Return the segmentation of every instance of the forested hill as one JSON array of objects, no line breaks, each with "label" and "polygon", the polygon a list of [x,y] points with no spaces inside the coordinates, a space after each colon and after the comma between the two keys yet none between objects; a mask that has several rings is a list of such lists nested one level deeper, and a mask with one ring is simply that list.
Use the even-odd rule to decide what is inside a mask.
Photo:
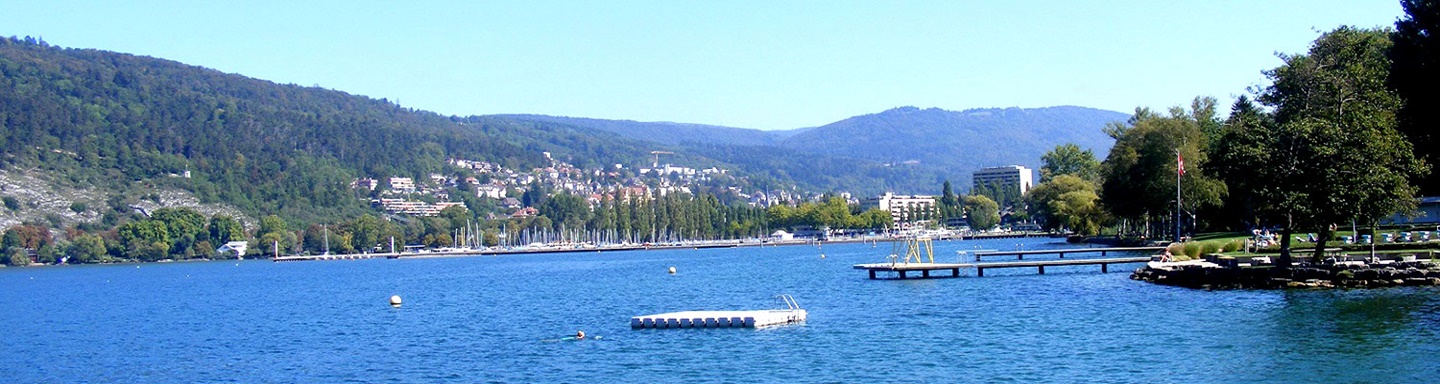
[{"label": "forested hill", "polygon": [[890,163],[906,163],[923,168],[952,169],[965,176],[982,167],[1016,164],[1037,168],[1042,154],[1060,144],[1072,143],[1093,151],[1103,159],[1114,141],[1101,131],[1107,123],[1127,120],[1128,114],[1082,107],[1065,106],[1032,109],[1011,108],[999,109],[974,109],[956,112],[935,108],[923,109],[908,107],[897,108],[874,114],[857,116],[796,134],[781,143],[786,148],[815,154],[844,156]]},{"label": "forested hill", "polygon": [[568,125],[584,131],[616,134],[625,138],[678,147],[688,155],[720,160],[752,174],[768,175],[780,180],[792,180],[807,188],[873,194],[888,191],[903,193],[936,193],[936,187],[946,180],[956,181],[964,190],[972,172],[980,168],[1016,164],[1037,168],[1042,154],[1060,144],[1074,143],[1103,157],[1114,141],[1102,132],[1106,123],[1127,120],[1127,114],[1082,107],[979,109],[956,111],[902,107],[874,114],[856,116],[820,127],[781,131],[771,131],[689,124],[657,123],[531,115],[500,115],[496,118]]},{"label": "forested hill", "polygon": [[525,121],[557,123],[598,130],[634,139],[674,145],[683,144],[708,144],[753,146],[758,145],[778,145],[787,135],[751,129],[707,125],[665,122],[640,122],[628,120],[612,120],[524,114],[493,115],[502,118]]},{"label": "forested hill", "polygon": [[[31,39],[0,38],[0,153],[0,166],[40,168],[76,185],[122,193],[135,181],[168,184],[194,192],[203,201],[221,201],[253,214],[277,214],[297,220],[342,216],[364,209],[367,204],[346,187],[353,177],[420,174],[440,170],[446,156],[481,158],[523,170],[544,163],[539,151],[493,138],[441,115],[408,109],[390,102],[325,89],[278,84],[160,59],[88,49],[64,49]],[[164,177],[188,170],[194,175],[189,179]]]},{"label": "forested hill", "polygon": [[[650,150],[671,151],[664,161],[699,168],[714,166],[733,170],[761,189],[781,189],[796,185],[810,191],[933,193],[944,180],[966,181],[974,167],[1017,163],[1033,165],[1044,151],[1069,141],[1102,153],[1110,145],[1100,129],[1105,121],[1124,120],[1124,114],[1071,107],[1030,110],[976,110],[961,112],[903,109],[847,119],[827,126],[779,132],[678,123],[648,123],[525,115],[452,117],[406,108],[389,101],[320,88],[280,84],[161,59],[97,50],[60,48],[32,39],[0,38],[0,168],[38,169],[71,186],[134,198],[136,185],[191,190],[202,202],[222,202],[255,216],[275,214],[301,224],[354,216],[370,208],[347,184],[358,177],[419,176],[445,170],[445,158],[456,157],[494,162],[511,169],[526,170],[548,164],[542,150],[583,168],[648,164]],[[170,177],[189,170],[192,178]]]}]

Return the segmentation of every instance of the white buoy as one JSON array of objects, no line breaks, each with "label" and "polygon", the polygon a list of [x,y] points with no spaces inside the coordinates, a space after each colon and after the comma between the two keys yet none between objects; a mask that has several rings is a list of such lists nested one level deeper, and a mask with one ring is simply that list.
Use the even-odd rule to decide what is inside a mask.
[{"label": "white buoy", "polygon": [[822,253],[820,256],[821,259],[825,259],[826,257],[826,255]]},{"label": "white buoy", "polygon": [[676,267],[672,266],[668,268],[668,273],[673,275],[677,273]]},{"label": "white buoy", "polygon": [[398,295],[392,295],[389,300],[390,305],[393,307],[400,307],[402,303],[402,298]]}]

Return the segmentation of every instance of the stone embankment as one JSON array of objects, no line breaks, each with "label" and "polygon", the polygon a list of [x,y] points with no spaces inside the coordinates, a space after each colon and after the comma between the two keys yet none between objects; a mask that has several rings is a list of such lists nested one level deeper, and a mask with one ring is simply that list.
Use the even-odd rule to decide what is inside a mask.
[{"label": "stone embankment", "polygon": [[1369,288],[1403,286],[1440,286],[1440,264],[1432,261],[1386,261],[1371,263],[1298,264],[1290,268],[1225,266],[1215,263],[1200,261],[1183,262],[1152,262],[1138,269],[1131,275],[1132,279],[1167,285],[1203,289],[1272,289],[1295,288]]}]

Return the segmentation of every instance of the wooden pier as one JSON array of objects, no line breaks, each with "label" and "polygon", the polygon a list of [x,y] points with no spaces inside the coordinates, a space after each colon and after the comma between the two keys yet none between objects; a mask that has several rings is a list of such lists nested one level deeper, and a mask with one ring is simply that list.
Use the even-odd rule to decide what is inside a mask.
[{"label": "wooden pier", "polygon": [[1023,260],[1026,255],[1042,255],[1057,254],[1059,258],[1064,258],[1066,254],[1091,253],[1099,252],[1102,257],[1107,255],[1110,252],[1134,252],[1157,251],[1165,249],[1163,246],[1151,246],[1149,247],[1117,247],[1095,248],[1078,248],[1022,251],[1000,251],[980,252],[974,253],[975,261],[981,261],[981,257],[991,257],[1014,256],[1019,260]]},{"label": "wooden pier", "polygon": [[[1011,268],[1025,268],[1032,267],[1036,268],[1039,274],[1045,274],[1045,267],[1053,266],[1100,265],[1102,273],[1108,273],[1108,265],[1114,264],[1138,263],[1152,261],[1150,256],[1134,257],[1082,259],[975,263],[892,263],[860,264],[854,265],[855,269],[867,270],[870,279],[878,279],[877,272],[896,272],[899,279],[907,279],[910,272],[920,271],[920,278],[945,277],[960,277],[960,270],[972,268],[976,270],[976,277],[984,277],[984,269]],[[930,272],[949,270],[949,275],[935,275]]]}]

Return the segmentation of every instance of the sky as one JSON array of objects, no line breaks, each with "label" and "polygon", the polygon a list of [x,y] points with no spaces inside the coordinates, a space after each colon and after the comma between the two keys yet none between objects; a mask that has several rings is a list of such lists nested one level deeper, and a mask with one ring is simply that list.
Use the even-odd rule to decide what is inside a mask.
[{"label": "sky", "polygon": [[271,81],[321,87],[398,102],[403,106],[450,115],[528,113],[591,118],[681,122],[771,130],[810,127],[902,106],[949,109],[1075,105],[1130,113],[1139,106],[1161,109],[1187,104],[1197,96],[1215,96],[1225,105],[1251,88],[1268,84],[1262,72],[1281,64],[1275,53],[1303,53],[1319,34],[1339,26],[1390,27],[1404,14],[1397,0],[1005,1],[312,1],[132,1],[112,2],[0,0],[0,36],[35,36],[62,47],[100,49],[162,58]]}]

